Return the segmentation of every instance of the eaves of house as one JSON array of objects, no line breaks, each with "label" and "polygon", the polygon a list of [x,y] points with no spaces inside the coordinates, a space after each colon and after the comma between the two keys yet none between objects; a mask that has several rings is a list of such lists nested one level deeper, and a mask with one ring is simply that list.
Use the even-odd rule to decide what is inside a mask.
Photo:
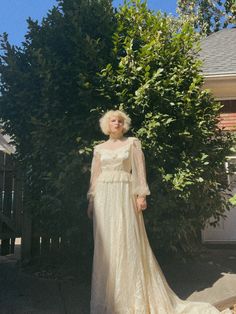
[{"label": "eaves of house", "polygon": [[15,151],[15,147],[13,145],[9,144],[10,140],[10,137],[7,135],[2,135],[1,131],[0,133],[0,151],[1,151],[8,154],[13,154]]},{"label": "eaves of house", "polygon": [[221,101],[224,106],[220,116],[221,120],[219,126],[225,130],[236,131],[236,28],[231,28],[229,29],[224,29],[212,34],[201,41],[201,48],[200,57],[203,61],[202,70],[204,78],[204,88],[210,89],[217,100]]}]

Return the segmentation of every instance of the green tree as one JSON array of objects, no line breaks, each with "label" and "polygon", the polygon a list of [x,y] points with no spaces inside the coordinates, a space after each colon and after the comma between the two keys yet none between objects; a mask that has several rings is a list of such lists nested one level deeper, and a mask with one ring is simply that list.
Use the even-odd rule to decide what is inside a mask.
[{"label": "green tree", "polygon": [[76,238],[76,245],[81,255],[86,253],[88,245],[88,221],[85,210],[86,202],[85,197],[88,186],[89,172],[88,164],[91,160],[91,144],[101,137],[98,127],[98,117],[102,111],[116,107],[122,108],[130,114],[133,123],[132,132],[142,140],[147,157],[148,177],[152,193],[146,217],[148,229],[154,246],[176,250],[180,248],[186,251],[191,249],[196,232],[204,226],[207,219],[213,215],[217,221],[228,205],[224,193],[227,184],[222,177],[224,160],[231,145],[230,136],[222,133],[216,126],[220,105],[216,103],[208,92],[201,90],[203,81],[199,72],[200,62],[196,59],[198,36],[188,22],[184,23],[173,18],[149,11],[146,4],[139,1],[133,1],[120,7],[118,13],[114,14],[110,0],[61,0],[43,20],[41,25],[29,19],[29,29],[22,47],[11,46],[5,34],[2,39],[3,53],[0,60],[1,85],[0,112],[7,133],[12,136],[17,147],[17,157],[25,171],[26,204],[32,211],[35,231],[56,236],[60,235],[72,241]]},{"label": "green tree", "polygon": [[41,234],[62,235],[67,239],[72,239],[76,233],[78,248],[86,247],[84,240],[88,232],[88,220],[86,216],[86,191],[88,187],[89,169],[87,165],[91,149],[83,150],[97,135],[97,120],[90,111],[97,106],[101,98],[97,90],[98,80],[96,73],[110,61],[111,55],[112,36],[115,25],[115,21],[111,0],[81,0],[77,1],[69,0],[59,0],[57,5],[51,9],[40,25],[37,21],[28,20],[28,31],[25,37],[22,47],[16,47],[9,44],[6,33],[2,37],[1,44],[2,52],[0,60],[1,85],[0,110],[0,117],[4,121],[5,131],[13,137],[17,150],[17,158],[24,168],[26,181],[25,186],[26,205],[31,209],[34,225],[34,231]]},{"label": "green tree", "polygon": [[235,0],[206,0],[178,0],[178,11],[180,15],[184,18],[191,20],[195,28],[200,31],[200,33],[209,35],[210,33],[215,32],[223,28],[227,27],[231,24],[236,24],[236,4]]},{"label": "green tree", "polygon": [[[113,106],[124,109],[131,116],[133,124],[132,132],[141,139],[146,155],[151,193],[148,210],[145,217],[153,246],[167,250],[191,250],[199,230],[204,227],[208,218],[212,216],[217,220],[224,212],[228,205],[224,191],[227,185],[223,177],[225,156],[229,153],[231,142],[231,135],[224,134],[217,128],[218,116],[221,105],[214,101],[213,97],[206,91],[202,89],[203,79],[200,73],[200,66],[201,62],[197,59],[199,36],[188,21],[183,24],[169,16],[164,16],[159,12],[155,13],[148,10],[146,4],[139,1],[133,1],[121,7],[117,15],[118,26],[113,38],[113,46],[114,61],[106,66],[101,73],[101,92]],[[101,109],[106,109],[107,105]]]}]

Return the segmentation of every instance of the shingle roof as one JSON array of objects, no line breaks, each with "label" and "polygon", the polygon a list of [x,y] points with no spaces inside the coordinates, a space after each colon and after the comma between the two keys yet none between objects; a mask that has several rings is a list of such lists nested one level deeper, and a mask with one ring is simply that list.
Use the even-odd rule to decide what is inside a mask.
[{"label": "shingle roof", "polygon": [[202,49],[200,53],[200,58],[204,61],[202,69],[204,75],[211,74],[216,74],[221,75],[226,73],[229,74],[236,74],[236,28],[232,28],[230,29],[224,29],[212,34],[201,41],[201,47]]}]

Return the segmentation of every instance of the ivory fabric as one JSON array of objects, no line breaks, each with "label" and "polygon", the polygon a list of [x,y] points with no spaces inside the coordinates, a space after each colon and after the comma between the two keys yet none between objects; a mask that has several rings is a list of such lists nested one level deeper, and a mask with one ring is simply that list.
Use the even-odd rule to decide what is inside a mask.
[{"label": "ivory fabric", "polygon": [[[214,314],[221,313],[209,303],[184,301],[178,298],[169,286],[151,249],[146,232],[142,212],[137,212],[135,202],[137,195],[146,195],[150,194],[146,180],[145,163],[140,141],[136,138],[130,137],[124,146],[113,150],[104,148],[100,145],[95,146],[91,172],[90,188],[88,192],[88,197],[94,197],[93,229],[94,235],[94,250],[92,280],[90,314]],[[223,314],[230,314],[231,310],[224,310]]]}]

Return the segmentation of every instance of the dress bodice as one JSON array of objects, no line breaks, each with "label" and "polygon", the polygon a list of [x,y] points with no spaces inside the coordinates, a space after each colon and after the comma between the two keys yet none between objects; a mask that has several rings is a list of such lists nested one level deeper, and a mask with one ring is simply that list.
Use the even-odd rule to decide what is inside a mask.
[{"label": "dress bodice", "polygon": [[98,182],[104,182],[131,181],[131,167],[132,169],[131,160],[131,143],[128,139],[128,143],[119,148],[113,150],[104,148],[100,146],[95,149],[100,156],[100,173],[97,179]]},{"label": "dress bodice", "polygon": [[102,144],[96,145],[94,149],[93,159],[92,163],[91,172],[90,188],[88,192],[88,198],[90,195],[94,196],[97,182],[132,182],[132,187],[133,193],[139,195],[146,195],[150,194],[150,192],[146,180],[146,174],[144,156],[141,148],[141,144],[138,139],[133,137],[129,137],[126,144],[116,149],[112,149],[104,148]]},{"label": "dress bodice", "polygon": [[100,155],[101,172],[106,171],[123,171],[130,172],[131,170],[131,166],[130,153],[131,143],[129,142],[130,143],[126,144],[119,148],[113,150],[104,148],[103,147],[97,148],[97,150]]}]

